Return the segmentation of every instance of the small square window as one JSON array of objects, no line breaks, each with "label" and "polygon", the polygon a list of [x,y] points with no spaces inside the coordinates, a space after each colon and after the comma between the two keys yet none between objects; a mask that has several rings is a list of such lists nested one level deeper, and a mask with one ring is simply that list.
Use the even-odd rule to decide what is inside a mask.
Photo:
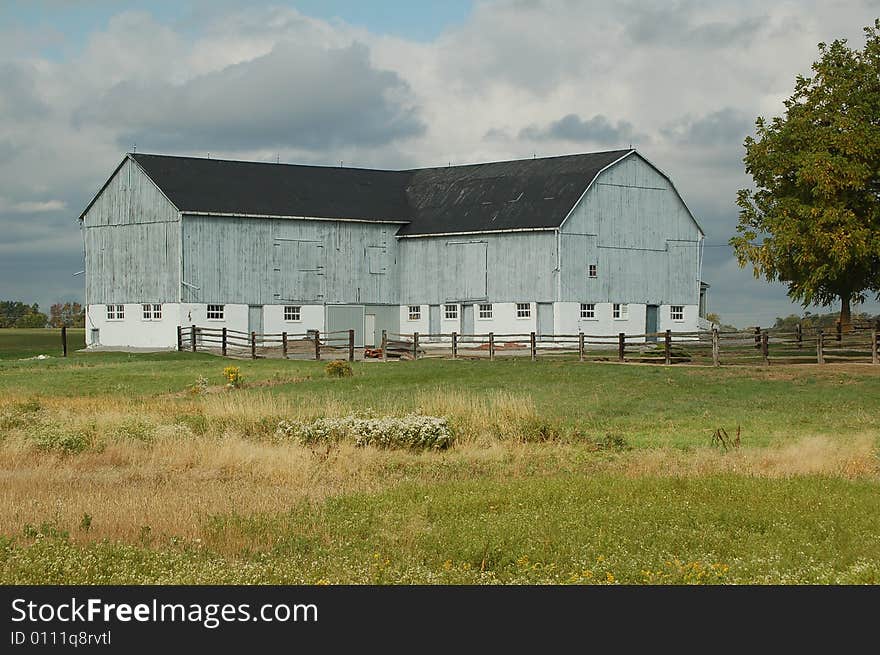
[{"label": "small square window", "polygon": [[595,319],[595,304],[580,303],[580,318],[585,319]]},{"label": "small square window", "polygon": [[153,304],[153,311],[152,309],[153,316],[153,320],[162,320],[162,304]]},{"label": "small square window", "polygon": [[124,320],[124,305],[119,304],[115,305],[106,305],[107,315],[107,320]]},{"label": "small square window", "polygon": [[444,315],[446,320],[458,320],[458,304],[446,304],[444,307]]},{"label": "small square window", "polygon": [[613,306],[613,319],[624,320],[628,318],[628,304],[617,304],[616,302]]},{"label": "small square window", "polygon": [[297,322],[301,321],[301,306],[284,306],[284,321],[293,322]]},{"label": "small square window", "polygon": [[478,304],[478,317],[481,319],[493,319],[493,308],[492,304]]},{"label": "small square window", "polygon": [[530,303],[516,303],[516,314],[517,318],[531,318],[531,307]]},{"label": "small square window", "polygon": [[224,320],[224,312],[225,306],[220,304],[209,304],[207,307],[207,320]]},{"label": "small square window", "polygon": [[595,264],[589,264],[588,269],[588,274],[589,278],[597,278],[597,265]]},{"label": "small square window", "polygon": [[417,321],[421,319],[421,306],[409,306],[409,310],[408,315],[410,321]]},{"label": "small square window", "polygon": [[670,314],[671,320],[676,321],[684,321],[684,306],[670,306]]},{"label": "small square window", "polygon": [[147,321],[152,320],[152,304],[142,304],[142,319]]}]

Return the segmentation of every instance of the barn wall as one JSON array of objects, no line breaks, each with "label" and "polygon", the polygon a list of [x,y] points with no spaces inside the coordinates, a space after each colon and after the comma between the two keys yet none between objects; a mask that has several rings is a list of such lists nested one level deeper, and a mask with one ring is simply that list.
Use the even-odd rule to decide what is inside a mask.
[{"label": "barn wall", "polygon": [[127,159],[110,180],[83,218],[86,260],[85,267],[86,302],[90,304],[151,302],[155,303],[176,302],[178,298],[179,215],[176,209],[133,160]]},{"label": "barn wall", "polygon": [[518,302],[551,301],[555,298],[556,234],[549,231],[526,232],[440,237],[425,237],[400,239],[401,264],[400,269],[401,291],[400,304],[422,304],[484,300],[495,302]]},{"label": "barn wall", "polygon": [[[634,154],[600,174],[563,226],[561,232],[562,274],[559,300],[598,303],[619,302],[657,304],[697,304],[699,296],[699,247],[700,233],[688,210],[668,180],[642,158]],[[588,264],[597,264],[597,279],[588,278]]]},{"label": "barn wall", "polygon": [[209,217],[185,215],[183,221],[183,296],[185,302],[223,302],[257,304],[310,304],[339,303],[352,304],[397,302],[397,279],[394,266],[398,256],[397,243],[393,236],[398,225],[314,220]]}]

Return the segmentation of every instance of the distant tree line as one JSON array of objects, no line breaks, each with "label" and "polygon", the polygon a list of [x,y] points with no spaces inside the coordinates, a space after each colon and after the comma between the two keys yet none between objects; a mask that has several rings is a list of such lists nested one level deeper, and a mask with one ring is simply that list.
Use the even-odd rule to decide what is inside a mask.
[{"label": "distant tree line", "polygon": [[18,301],[0,301],[0,328],[85,327],[85,311],[81,304],[74,302],[56,303],[51,306],[48,316],[40,310],[39,305],[35,303],[31,305]]},{"label": "distant tree line", "polygon": [[[775,321],[774,328],[789,330],[793,330],[799,322],[804,329],[836,329],[836,325],[840,318],[840,312],[833,312],[822,314],[813,314],[806,312],[802,317],[794,314],[784,317],[777,317]],[[851,318],[852,323],[856,324],[861,323],[869,323],[880,320],[880,315],[874,316],[867,313],[852,313]]]}]

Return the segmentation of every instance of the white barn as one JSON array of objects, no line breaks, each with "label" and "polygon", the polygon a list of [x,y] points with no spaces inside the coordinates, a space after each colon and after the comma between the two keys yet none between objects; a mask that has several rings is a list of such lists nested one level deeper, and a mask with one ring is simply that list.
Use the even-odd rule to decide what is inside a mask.
[{"label": "white barn", "polygon": [[376,345],[382,331],[436,333],[638,334],[665,330],[690,331],[707,326],[701,311],[706,284],[701,284],[703,232],[670,179],[635,150],[615,151],[460,166],[394,171],[247,162],[128,153],[78,219],[84,235],[87,345],[175,348],[177,326],[194,324],[268,333],[355,329],[357,345]]}]

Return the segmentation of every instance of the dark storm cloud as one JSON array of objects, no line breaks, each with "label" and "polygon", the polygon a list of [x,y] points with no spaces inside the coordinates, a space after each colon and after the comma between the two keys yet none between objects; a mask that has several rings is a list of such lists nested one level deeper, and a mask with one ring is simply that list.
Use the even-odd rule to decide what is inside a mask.
[{"label": "dark storm cloud", "polygon": [[80,123],[99,123],[118,129],[120,146],[136,143],[153,150],[226,150],[286,147],[317,150],[339,146],[378,146],[425,132],[416,108],[409,103],[409,86],[395,73],[371,66],[367,47],[356,43],[347,48],[322,51],[287,43],[275,47],[270,54],[197,77],[181,85],[127,81],[113,86],[93,108],[79,111],[75,119]]},{"label": "dark storm cloud", "polygon": [[582,142],[587,142],[605,145],[624,145],[637,141],[645,141],[648,137],[636,133],[632,125],[625,121],[619,121],[615,124],[601,114],[596,115],[586,121],[576,114],[568,114],[562,118],[542,126],[536,125],[531,125],[520,130],[519,139],[542,140],[552,140]]}]

